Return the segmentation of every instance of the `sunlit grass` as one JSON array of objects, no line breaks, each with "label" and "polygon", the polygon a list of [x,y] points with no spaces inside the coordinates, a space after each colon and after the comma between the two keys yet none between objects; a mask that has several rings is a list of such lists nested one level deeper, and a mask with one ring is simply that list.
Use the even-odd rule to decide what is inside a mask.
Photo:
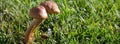
[{"label": "sunlit grass", "polygon": [[[36,38],[34,42],[37,44],[40,44],[41,42],[41,41],[46,44],[119,44],[120,40],[120,0],[54,0],[58,5],[61,11],[61,13],[57,15],[51,14],[53,15],[49,15],[49,19],[48,17],[45,22],[40,25],[35,32],[35,38]],[[29,0],[0,0],[0,44],[18,44],[22,43],[24,36],[26,30],[30,23],[32,19],[29,15],[29,12],[30,8],[35,7],[33,6],[38,6],[41,1],[42,3],[42,0],[35,0],[37,1]],[[44,40],[40,37],[41,32],[48,32],[45,30],[50,29],[48,28],[52,29],[53,34],[48,39]]]}]

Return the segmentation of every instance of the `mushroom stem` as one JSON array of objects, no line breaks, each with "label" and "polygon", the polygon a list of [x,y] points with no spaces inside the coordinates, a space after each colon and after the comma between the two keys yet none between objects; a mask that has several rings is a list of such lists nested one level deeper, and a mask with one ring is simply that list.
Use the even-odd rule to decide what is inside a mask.
[{"label": "mushroom stem", "polygon": [[31,23],[27,30],[25,34],[25,40],[26,44],[32,44],[32,40],[34,39],[32,39],[34,34],[35,28],[45,20],[42,20],[34,19]]}]

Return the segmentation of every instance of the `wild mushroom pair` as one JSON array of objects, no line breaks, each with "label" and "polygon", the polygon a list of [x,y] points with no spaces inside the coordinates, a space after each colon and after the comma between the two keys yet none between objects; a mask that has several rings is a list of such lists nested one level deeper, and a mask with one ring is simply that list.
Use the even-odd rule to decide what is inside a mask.
[{"label": "wild mushroom pair", "polygon": [[56,14],[60,13],[60,11],[56,3],[50,0],[46,0],[48,1],[45,1],[39,4],[41,5],[34,7],[31,9],[30,10],[30,15],[33,19],[33,20],[27,30],[25,34],[25,44],[31,44],[32,40],[34,34],[33,34],[35,30],[35,28],[43,22],[48,16],[48,14],[52,14],[52,13]]}]

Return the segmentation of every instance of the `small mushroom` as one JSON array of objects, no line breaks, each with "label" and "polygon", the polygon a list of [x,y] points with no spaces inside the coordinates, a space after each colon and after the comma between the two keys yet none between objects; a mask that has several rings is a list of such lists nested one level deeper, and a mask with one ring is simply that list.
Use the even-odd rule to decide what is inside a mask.
[{"label": "small mushroom", "polygon": [[60,11],[56,3],[52,1],[44,1],[46,2],[41,2],[43,3],[39,4],[45,7],[48,14],[55,13],[56,14],[60,13]]},{"label": "small mushroom", "polygon": [[56,3],[50,0],[43,2],[39,5],[40,6],[34,7],[31,9],[30,10],[30,15],[33,19],[33,20],[27,30],[25,34],[25,44],[32,44],[32,42],[34,34],[33,34],[37,26],[41,24],[48,16],[48,14],[53,14],[51,13],[55,14],[53,13],[57,14],[61,12],[60,11]]}]

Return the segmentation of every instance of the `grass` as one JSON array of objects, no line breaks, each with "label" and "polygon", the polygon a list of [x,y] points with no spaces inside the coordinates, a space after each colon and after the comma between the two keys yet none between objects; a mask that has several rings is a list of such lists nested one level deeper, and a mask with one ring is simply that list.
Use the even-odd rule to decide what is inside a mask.
[{"label": "grass", "polygon": [[[34,44],[40,44],[40,41],[43,41],[43,43],[48,44],[119,44],[120,42],[120,0],[54,0],[58,5],[61,11],[61,13],[57,15],[51,14],[53,15],[49,15],[49,19],[48,17],[44,23],[43,23],[36,29],[35,34],[35,38]],[[32,20],[32,19],[29,15],[29,9],[33,7],[39,5],[40,2],[42,2],[42,0],[8,0],[0,0],[0,44],[21,44],[23,40],[25,32],[27,28]],[[48,28],[52,29],[52,34],[49,39],[43,40],[40,36],[41,32],[47,32],[47,29],[50,29]]]}]

